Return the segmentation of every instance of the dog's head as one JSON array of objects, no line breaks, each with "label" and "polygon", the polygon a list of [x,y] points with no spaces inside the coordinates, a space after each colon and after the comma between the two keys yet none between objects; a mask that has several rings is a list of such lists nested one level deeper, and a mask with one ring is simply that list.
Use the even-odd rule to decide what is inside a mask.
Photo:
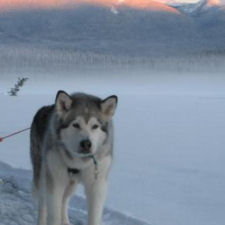
[{"label": "dog's head", "polygon": [[57,126],[58,137],[63,144],[65,145],[71,156],[76,157],[84,157],[89,156],[95,154],[101,145],[103,145],[107,138],[108,132],[109,124],[114,114],[117,104],[117,96],[113,95],[103,100],[97,97],[90,95],[79,93],[70,95],[63,91],[58,91],[55,102],[55,109],[58,120],[58,128]]}]

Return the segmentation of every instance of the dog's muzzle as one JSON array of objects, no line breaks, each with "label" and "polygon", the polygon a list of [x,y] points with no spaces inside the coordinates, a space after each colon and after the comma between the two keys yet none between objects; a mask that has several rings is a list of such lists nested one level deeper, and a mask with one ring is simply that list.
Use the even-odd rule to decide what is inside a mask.
[{"label": "dog's muzzle", "polygon": [[92,145],[90,140],[86,139],[88,140],[82,140],[80,143],[80,148],[79,153],[86,155],[86,154],[90,154],[92,152],[91,149]]}]

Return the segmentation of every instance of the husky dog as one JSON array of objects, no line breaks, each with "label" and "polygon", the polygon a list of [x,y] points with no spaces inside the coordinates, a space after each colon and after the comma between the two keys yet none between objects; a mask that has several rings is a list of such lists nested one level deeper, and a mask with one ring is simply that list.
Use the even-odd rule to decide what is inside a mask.
[{"label": "husky dog", "polygon": [[107,188],[107,179],[112,161],[113,135],[113,127],[112,120],[117,104],[117,97],[113,95],[103,100],[94,96],[81,93],[77,93],[70,95],[63,91],[59,91],[56,97],[55,104],[41,108],[36,114],[32,122],[30,138],[30,151],[33,170],[33,192],[37,196],[39,208],[38,219],[38,225],[70,225],[67,211],[67,207],[69,199],[78,183],[83,183],[87,199],[88,211],[88,225],[100,225]]}]

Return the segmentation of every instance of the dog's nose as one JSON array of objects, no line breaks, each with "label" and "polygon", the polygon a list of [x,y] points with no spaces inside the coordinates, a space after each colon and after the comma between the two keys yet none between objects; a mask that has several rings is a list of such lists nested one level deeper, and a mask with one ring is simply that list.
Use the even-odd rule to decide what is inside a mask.
[{"label": "dog's nose", "polygon": [[80,145],[82,153],[87,153],[85,154],[90,153],[91,147],[92,146],[90,140],[82,140],[80,143]]}]

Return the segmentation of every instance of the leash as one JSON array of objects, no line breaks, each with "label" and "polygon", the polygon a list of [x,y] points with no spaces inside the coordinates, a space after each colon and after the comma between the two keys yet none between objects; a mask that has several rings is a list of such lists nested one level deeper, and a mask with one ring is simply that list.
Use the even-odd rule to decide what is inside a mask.
[{"label": "leash", "polygon": [[18,134],[24,132],[31,129],[29,128],[31,127],[21,130],[15,132],[3,137],[0,137],[0,142],[3,142],[3,140],[9,138]]},{"label": "leash", "polygon": [[90,156],[92,157],[95,168],[95,173],[94,171],[95,179],[96,181],[98,178],[99,171],[98,168],[98,163],[97,159],[95,155]]}]

